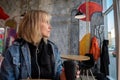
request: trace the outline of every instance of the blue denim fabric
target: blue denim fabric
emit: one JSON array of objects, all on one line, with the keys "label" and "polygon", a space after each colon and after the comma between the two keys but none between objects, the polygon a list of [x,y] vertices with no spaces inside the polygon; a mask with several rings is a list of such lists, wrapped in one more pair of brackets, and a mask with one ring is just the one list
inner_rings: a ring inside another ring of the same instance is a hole
[{"label": "blue denim fabric", "polygon": [[[22,46],[20,43],[16,42],[14,42],[14,44],[8,48],[5,52],[4,54],[3,52],[4,59],[1,66],[0,79],[1,80],[14,80],[25,79],[30,78],[31,74],[31,62],[30,51],[28,47],[28,44],[26,43],[25,42]],[[61,73],[62,69],[62,62],[60,56],[60,54],[56,45],[50,41],[47,42],[52,46],[54,57],[55,62],[53,63],[54,67],[54,74],[53,72],[54,76],[53,75],[54,79],[55,80],[59,80],[59,77]]]}]

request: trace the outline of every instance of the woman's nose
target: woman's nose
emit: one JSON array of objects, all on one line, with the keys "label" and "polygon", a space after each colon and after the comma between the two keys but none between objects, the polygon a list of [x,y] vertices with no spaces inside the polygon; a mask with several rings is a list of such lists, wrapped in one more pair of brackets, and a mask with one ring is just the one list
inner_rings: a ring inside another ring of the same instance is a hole
[{"label": "woman's nose", "polygon": [[52,29],[52,27],[53,26],[49,25],[49,29]]}]

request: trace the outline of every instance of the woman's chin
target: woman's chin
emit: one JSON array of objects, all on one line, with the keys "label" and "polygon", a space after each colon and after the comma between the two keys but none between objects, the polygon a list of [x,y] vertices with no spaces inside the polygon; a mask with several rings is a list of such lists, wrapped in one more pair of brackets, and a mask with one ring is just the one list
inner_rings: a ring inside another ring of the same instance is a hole
[{"label": "woman's chin", "polygon": [[49,38],[51,36],[49,35],[45,36],[43,37],[45,38]]}]

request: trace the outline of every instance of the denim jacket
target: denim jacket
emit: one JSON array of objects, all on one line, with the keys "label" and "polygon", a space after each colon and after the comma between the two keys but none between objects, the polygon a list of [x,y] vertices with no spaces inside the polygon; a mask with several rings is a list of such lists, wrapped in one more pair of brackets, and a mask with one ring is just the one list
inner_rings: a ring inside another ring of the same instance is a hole
[{"label": "denim jacket", "polygon": [[[1,66],[0,79],[1,80],[16,80],[23,79],[27,79],[31,77],[31,62],[30,51],[27,43],[24,43],[15,41],[12,46],[9,47],[5,52],[4,54],[3,52],[4,59]],[[52,47],[54,58],[54,63],[53,61],[54,68],[53,66],[54,70],[53,68],[54,72],[53,70],[54,74],[53,72],[54,77],[53,75],[53,80],[59,80],[59,77],[61,73],[62,69],[62,62],[60,56],[60,54],[56,45],[50,41],[48,41],[48,45],[49,43]]]}]

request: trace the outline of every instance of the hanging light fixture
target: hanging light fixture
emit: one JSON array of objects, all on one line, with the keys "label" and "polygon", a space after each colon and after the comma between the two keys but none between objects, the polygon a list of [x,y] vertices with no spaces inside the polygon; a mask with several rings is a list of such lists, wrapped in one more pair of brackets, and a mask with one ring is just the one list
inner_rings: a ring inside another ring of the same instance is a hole
[{"label": "hanging light fixture", "polygon": [[86,17],[86,15],[80,11],[79,10],[75,16],[76,19],[81,19]]}]

